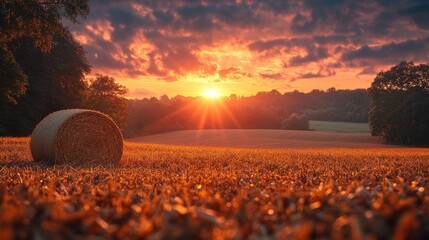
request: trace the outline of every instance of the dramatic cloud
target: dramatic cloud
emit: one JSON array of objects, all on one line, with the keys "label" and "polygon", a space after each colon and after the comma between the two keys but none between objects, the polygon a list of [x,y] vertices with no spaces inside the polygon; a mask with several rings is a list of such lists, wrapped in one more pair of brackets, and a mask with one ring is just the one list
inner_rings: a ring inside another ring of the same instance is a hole
[{"label": "dramatic cloud", "polygon": [[377,70],[373,67],[367,67],[365,68],[357,74],[360,75],[373,75],[377,73]]},{"label": "dramatic cloud", "polygon": [[409,40],[397,43],[393,42],[379,46],[370,47],[366,45],[361,47],[358,49],[347,52],[342,55],[341,60],[346,61],[351,61],[360,60],[361,65],[367,65],[367,62],[372,62],[370,63],[379,65],[386,64],[393,64],[398,62],[398,60],[404,59],[408,60],[417,61],[427,61],[429,58],[429,38],[422,39],[414,40]]},{"label": "dramatic cloud", "polygon": [[269,79],[276,80],[284,79],[283,75],[280,73],[260,73],[259,75],[263,78]]},{"label": "dramatic cloud", "polygon": [[322,68],[318,69],[320,70],[316,72],[307,72],[299,74],[297,78],[293,80],[299,79],[303,79],[318,78],[322,78],[332,76],[336,74],[336,72],[332,70],[328,69],[322,67]]},{"label": "dramatic cloud", "polygon": [[229,78],[233,79],[237,79],[245,77],[252,77],[251,73],[245,72],[240,69],[241,68],[235,67],[228,67],[230,68],[223,69],[218,71],[219,77],[222,79]]},{"label": "dramatic cloud", "polygon": [[[360,81],[360,85],[353,82],[354,86],[367,87],[376,70],[386,68],[403,60],[419,62],[427,62],[429,58],[429,2],[425,0],[342,0],[338,1],[328,0],[302,0],[279,1],[275,0],[207,1],[167,1],[147,0],[143,1],[131,0],[127,1],[98,0],[90,2],[91,14],[79,25],[69,25],[76,39],[84,46],[95,72],[102,72],[123,80],[146,79],[147,85],[141,86],[147,89],[155,86],[154,82],[182,82],[194,89],[204,83],[233,84],[238,89],[249,86],[270,88],[279,85],[268,85],[284,81],[282,86],[286,86],[291,81],[298,90],[307,90],[311,87],[316,88],[328,88],[332,81],[342,81],[340,77],[354,78]],[[299,79],[312,79],[304,84]],[[162,91],[155,88],[154,95]],[[343,82],[344,87],[353,86]]]}]

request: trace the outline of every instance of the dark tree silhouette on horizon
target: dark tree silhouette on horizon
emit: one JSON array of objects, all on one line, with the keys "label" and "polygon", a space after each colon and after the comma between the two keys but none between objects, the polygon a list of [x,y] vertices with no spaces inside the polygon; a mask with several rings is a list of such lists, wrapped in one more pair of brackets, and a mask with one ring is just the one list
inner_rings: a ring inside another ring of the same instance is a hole
[{"label": "dark tree silhouette on horizon", "polygon": [[307,116],[305,115],[294,114],[296,113],[292,114],[288,117],[282,121],[282,125],[281,128],[287,130],[310,130],[309,124],[309,120]]},{"label": "dark tree silhouette on horizon", "polygon": [[391,141],[400,142],[404,144],[416,145],[429,143],[429,64],[424,64],[416,65],[412,62],[402,62],[387,71],[383,71],[377,74],[369,90],[369,94],[371,101],[371,109],[369,113],[369,119],[371,134],[377,136],[383,136],[386,140]]}]

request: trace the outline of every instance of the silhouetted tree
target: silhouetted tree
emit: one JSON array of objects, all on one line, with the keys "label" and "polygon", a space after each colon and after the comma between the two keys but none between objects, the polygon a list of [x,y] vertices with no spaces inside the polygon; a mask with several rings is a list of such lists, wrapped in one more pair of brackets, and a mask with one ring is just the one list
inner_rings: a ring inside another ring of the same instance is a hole
[{"label": "silhouetted tree", "polygon": [[20,66],[20,62],[15,57],[12,50],[7,48],[11,41],[24,38],[29,39],[34,46],[45,53],[47,53],[51,50],[54,37],[60,35],[64,38],[68,38],[68,30],[64,28],[61,22],[63,17],[76,24],[78,16],[86,17],[89,11],[88,0],[58,0],[54,1],[50,0],[1,0],[0,5],[0,79],[2,79],[0,89],[0,106],[6,102],[11,103],[16,103],[17,97],[21,96],[25,93],[25,89],[27,85],[25,76],[28,72],[22,72],[23,66]]},{"label": "silhouetted tree", "polygon": [[18,99],[17,104],[6,104],[0,114],[0,124],[4,130],[2,134],[7,135],[26,135],[30,134],[35,125],[44,117],[51,112],[67,108],[75,108],[81,106],[85,88],[84,76],[90,71],[90,67],[85,57],[84,49],[70,35],[58,35],[54,36],[51,52],[45,52],[35,47],[32,40],[28,38],[20,38],[9,42],[8,46],[22,70],[28,77],[28,88],[26,94]]},{"label": "silhouetted tree", "polygon": [[305,115],[292,114],[282,122],[282,129],[289,130],[309,130],[309,120],[307,116]]},{"label": "silhouetted tree", "polygon": [[127,103],[124,97],[127,92],[128,92],[127,88],[115,82],[115,79],[106,75],[97,75],[95,79],[91,80],[87,90],[86,96],[84,100],[83,107],[86,108],[100,111],[110,116],[116,123],[119,127],[124,128],[126,124],[127,116]]},{"label": "silhouetted tree", "polygon": [[369,90],[369,95],[371,99],[371,110],[369,114],[370,129],[372,135],[382,136],[388,140],[401,142],[405,144],[414,144],[429,143],[429,118],[428,114],[429,104],[429,64],[414,65],[413,62],[402,62],[387,71],[378,73]]}]

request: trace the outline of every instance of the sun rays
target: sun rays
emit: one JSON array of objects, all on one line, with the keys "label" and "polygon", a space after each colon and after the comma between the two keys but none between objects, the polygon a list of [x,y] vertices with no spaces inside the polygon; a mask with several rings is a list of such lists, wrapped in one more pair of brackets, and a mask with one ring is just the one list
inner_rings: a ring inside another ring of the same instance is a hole
[{"label": "sun rays", "polygon": [[216,97],[210,97],[203,96],[190,100],[175,111],[168,114],[147,126],[147,130],[159,125],[178,124],[184,128],[182,129],[221,129],[242,128],[242,125],[236,116],[234,109],[229,106],[228,101],[231,100],[227,97],[222,96]]}]

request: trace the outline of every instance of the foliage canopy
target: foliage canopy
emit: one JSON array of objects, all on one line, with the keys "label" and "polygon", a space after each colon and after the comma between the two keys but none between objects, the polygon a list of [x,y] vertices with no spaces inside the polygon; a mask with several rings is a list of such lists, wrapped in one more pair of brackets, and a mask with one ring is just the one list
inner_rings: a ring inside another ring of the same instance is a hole
[{"label": "foliage canopy", "polygon": [[296,113],[292,114],[287,118],[282,121],[282,125],[281,128],[287,130],[309,130],[309,120],[307,116],[305,115],[294,114]]},{"label": "foliage canopy", "polygon": [[1,78],[0,85],[0,112],[3,105],[10,103],[16,104],[17,98],[25,93],[27,85],[27,76],[23,72],[20,66],[17,64],[13,55],[7,48],[5,44],[0,44],[0,74]]},{"label": "foliage canopy", "polygon": [[86,87],[84,79],[86,74],[90,72],[90,67],[85,57],[83,48],[74,40],[71,34],[65,36],[59,35],[54,36],[52,50],[48,53],[44,52],[40,49],[34,46],[31,39],[27,38],[20,38],[12,41],[7,45],[12,51],[17,62],[21,66],[23,71],[28,77],[28,87],[26,93],[18,99],[16,104],[9,103],[5,105],[0,115],[0,125],[4,127],[3,134],[8,135],[17,135],[21,136],[30,134],[34,126],[45,116],[54,111],[67,108],[77,108],[81,106]]},{"label": "foliage canopy", "polygon": [[69,31],[63,27],[61,20],[64,18],[76,24],[79,16],[86,17],[89,12],[88,0],[3,0],[0,4],[0,78],[2,79],[0,89],[0,106],[10,103],[17,103],[17,98],[25,94],[26,89],[28,73],[23,72],[19,62],[16,60],[12,50],[8,48],[8,44],[13,41],[24,38],[29,39],[35,47],[45,53],[49,53],[53,46],[55,36],[60,35],[67,39]]},{"label": "foliage canopy", "polygon": [[390,141],[401,142],[405,144],[429,144],[429,64],[414,65],[413,62],[402,62],[387,71],[378,73],[369,90],[369,95],[371,99],[371,109],[369,115],[370,126],[372,135],[382,136]]},{"label": "foliage canopy", "polygon": [[100,111],[110,116],[115,122],[118,126],[122,128],[126,125],[127,113],[127,103],[124,97],[127,92],[128,92],[127,88],[115,82],[115,79],[106,75],[97,75],[96,78],[91,80],[86,92],[86,95],[84,99],[83,106],[85,108],[96,110]]},{"label": "foliage canopy", "polygon": [[36,47],[48,52],[52,46],[51,42],[54,36],[59,33],[65,36],[68,31],[64,29],[61,22],[62,17],[76,24],[79,16],[86,17],[89,12],[88,0],[4,0],[0,6],[0,41],[7,42],[17,38],[26,37],[33,39]]}]

